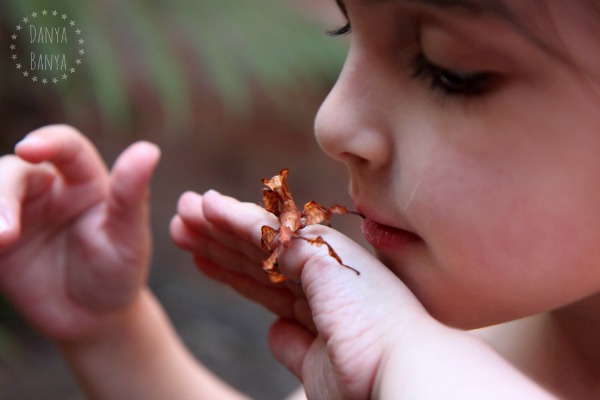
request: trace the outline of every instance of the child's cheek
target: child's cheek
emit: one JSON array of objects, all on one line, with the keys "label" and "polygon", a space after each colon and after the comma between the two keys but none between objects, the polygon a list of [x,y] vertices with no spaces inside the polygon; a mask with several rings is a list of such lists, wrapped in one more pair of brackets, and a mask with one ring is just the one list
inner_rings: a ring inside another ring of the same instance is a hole
[{"label": "child's cheek", "polygon": [[524,170],[514,175],[511,169],[494,168],[455,157],[438,160],[445,168],[439,168],[431,164],[423,178],[419,194],[413,205],[420,221],[419,227],[430,255],[430,269],[418,279],[429,283],[423,287],[435,288],[436,293],[424,291],[423,296],[430,297],[432,302],[445,301],[452,297],[455,306],[463,310],[484,299],[500,318],[512,318],[544,310],[571,302],[600,289],[600,268],[595,260],[600,260],[600,219],[589,212],[584,204],[574,200],[565,177],[542,175]]}]

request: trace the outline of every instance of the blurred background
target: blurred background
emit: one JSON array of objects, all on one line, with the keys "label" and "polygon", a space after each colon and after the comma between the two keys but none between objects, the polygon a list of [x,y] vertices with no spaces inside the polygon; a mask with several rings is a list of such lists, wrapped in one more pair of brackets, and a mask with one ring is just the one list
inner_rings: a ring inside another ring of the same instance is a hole
[{"label": "blurred background", "polygon": [[[0,0],[0,151],[7,154],[28,131],[49,123],[70,123],[85,133],[98,147],[109,165],[128,144],[141,139],[153,141],[162,148],[162,159],[153,182],[153,223],[155,246],[150,285],[170,315],[178,331],[195,355],[218,375],[256,399],[282,399],[298,385],[298,381],[272,359],[267,347],[266,334],[273,317],[228,289],[213,284],[196,271],[189,255],[177,249],[169,240],[168,225],[180,194],[187,190],[203,192],[211,187],[246,201],[260,202],[261,178],[272,176],[285,167],[290,168],[290,186],[298,203],[315,200],[325,205],[340,203],[350,205],[345,169],[322,154],[313,137],[313,121],[317,110],[339,73],[347,49],[346,39],[329,37],[326,32],[345,23],[333,0]],[[20,400],[54,399],[71,400],[84,398],[52,344],[36,336],[7,305],[2,303],[0,310],[0,398]],[[334,218],[334,226],[360,242],[359,221],[350,216]],[[64,55],[66,71],[61,63],[53,64],[44,54]]]}]

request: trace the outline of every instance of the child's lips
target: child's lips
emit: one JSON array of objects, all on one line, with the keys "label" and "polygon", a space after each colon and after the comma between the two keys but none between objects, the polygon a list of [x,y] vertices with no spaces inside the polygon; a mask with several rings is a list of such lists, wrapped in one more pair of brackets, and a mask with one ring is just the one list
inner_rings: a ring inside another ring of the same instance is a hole
[{"label": "child's lips", "polygon": [[397,248],[400,246],[404,246],[410,243],[417,242],[422,240],[419,236],[412,232],[391,226],[381,224],[371,219],[365,218],[362,223],[362,229],[365,239],[374,247],[378,249]]}]

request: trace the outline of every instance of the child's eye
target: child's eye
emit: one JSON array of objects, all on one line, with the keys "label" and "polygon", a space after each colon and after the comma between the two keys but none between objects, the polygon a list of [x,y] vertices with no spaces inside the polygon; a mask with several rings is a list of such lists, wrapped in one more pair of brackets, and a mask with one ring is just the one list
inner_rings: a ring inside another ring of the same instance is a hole
[{"label": "child's eye", "polygon": [[432,90],[441,91],[444,95],[465,96],[475,96],[484,94],[491,89],[496,80],[494,74],[486,72],[475,72],[460,70],[452,70],[441,67],[434,64],[426,58],[424,54],[419,54],[415,59],[412,66],[413,70],[412,78],[425,80]]},{"label": "child's eye", "polygon": [[327,33],[332,36],[341,36],[349,34],[352,30],[351,25],[349,22],[343,26],[339,28],[328,31]]}]

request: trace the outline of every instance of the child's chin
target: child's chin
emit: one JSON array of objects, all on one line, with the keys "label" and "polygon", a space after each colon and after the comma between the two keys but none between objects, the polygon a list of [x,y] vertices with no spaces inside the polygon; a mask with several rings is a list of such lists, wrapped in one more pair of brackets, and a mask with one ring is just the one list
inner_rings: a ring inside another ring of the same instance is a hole
[{"label": "child's chin", "polygon": [[456,313],[456,311],[446,313],[442,312],[432,312],[431,315],[440,322],[447,326],[466,331],[479,329],[501,324],[525,317],[526,316],[506,315],[500,312],[496,313],[490,312],[481,313],[471,312]]}]

